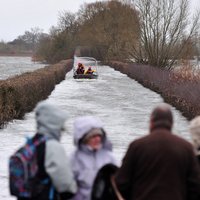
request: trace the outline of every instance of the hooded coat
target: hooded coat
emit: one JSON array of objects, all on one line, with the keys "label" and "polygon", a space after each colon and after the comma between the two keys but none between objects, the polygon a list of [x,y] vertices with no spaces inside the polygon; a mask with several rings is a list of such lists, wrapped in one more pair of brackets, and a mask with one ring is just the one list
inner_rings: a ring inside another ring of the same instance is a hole
[{"label": "hooded coat", "polygon": [[33,141],[41,137],[46,136],[48,140],[37,147],[37,157],[39,169],[38,176],[39,180],[44,180],[49,177],[50,182],[34,200],[45,200],[49,199],[49,195],[52,185],[54,189],[54,196],[53,200],[61,199],[67,199],[71,198],[76,191],[77,187],[76,183],[73,177],[73,175],[69,161],[67,157],[64,149],[60,143],[61,133],[65,121],[67,116],[65,112],[50,103],[43,101],[37,105],[36,110],[35,108],[37,127],[37,134],[34,136]]},{"label": "hooded coat", "polygon": [[[111,144],[107,138],[105,131],[103,129],[103,125],[101,121],[97,118],[90,116],[86,116],[84,117],[80,117],[75,120],[74,127],[74,139],[76,150],[72,153],[71,158],[71,162],[72,168],[78,187],[78,193],[74,196],[73,200],[90,200],[91,192],[93,183],[99,169],[103,166],[109,163],[117,164],[112,152],[112,148]],[[103,133],[102,140],[102,147],[98,150],[93,150],[84,144],[83,145],[82,140],[91,129],[98,128],[102,129]]]}]

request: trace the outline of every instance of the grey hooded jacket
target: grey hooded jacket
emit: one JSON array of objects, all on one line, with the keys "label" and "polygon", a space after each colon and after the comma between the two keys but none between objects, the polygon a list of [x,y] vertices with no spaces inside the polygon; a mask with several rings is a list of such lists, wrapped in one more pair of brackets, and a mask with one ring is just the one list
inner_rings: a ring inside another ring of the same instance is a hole
[{"label": "grey hooded jacket", "polygon": [[103,129],[103,125],[101,121],[97,118],[90,116],[86,116],[84,117],[80,117],[75,120],[74,127],[74,141],[77,148],[76,148],[75,152],[72,153],[71,158],[72,169],[74,173],[78,186],[78,191],[76,195],[74,196],[73,200],[90,200],[91,191],[93,183],[99,169],[106,164],[110,163],[117,164],[115,159],[111,151],[112,147],[110,142],[108,140],[105,131],[104,132],[102,148],[96,151],[92,150],[87,146],[82,143],[81,144],[81,140],[87,133],[87,132],[94,128],[99,128]]},{"label": "grey hooded jacket", "polygon": [[35,111],[37,124],[37,133],[40,134],[45,135],[49,138],[46,142],[45,155],[45,159],[44,163],[47,174],[49,175],[54,186],[59,193],[67,192],[76,193],[77,188],[76,183],[74,179],[70,164],[63,147],[59,142],[61,137],[61,131],[63,127],[67,116],[66,113],[54,105],[46,101],[44,101],[39,103],[36,107]]}]

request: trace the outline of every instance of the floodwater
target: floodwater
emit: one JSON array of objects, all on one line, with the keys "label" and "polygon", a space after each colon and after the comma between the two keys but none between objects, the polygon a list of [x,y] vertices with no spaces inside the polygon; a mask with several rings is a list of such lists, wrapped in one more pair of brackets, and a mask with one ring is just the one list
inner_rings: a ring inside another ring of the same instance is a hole
[{"label": "floodwater", "polygon": [[[120,163],[125,153],[130,142],[148,133],[149,117],[152,110],[157,104],[163,102],[163,101],[159,94],[145,88],[125,75],[107,66],[99,66],[99,79],[95,80],[76,80],[72,78],[72,70],[67,74],[65,80],[56,86],[54,90],[49,97],[48,100],[58,105],[68,112],[69,118],[65,125],[66,127],[66,131],[63,135],[61,142],[68,154],[73,150],[74,146],[73,147],[72,127],[74,119],[79,116],[88,115],[94,115],[99,117],[103,121],[108,137],[112,141],[114,154],[119,162]],[[8,124],[6,128],[0,131],[1,138],[0,147],[0,157],[1,161],[0,174],[0,199],[9,200],[14,199],[8,193],[8,159],[11,154],[25,142],[25,136],[33,135],[35,128],[34,112],[33,112],[27,114],[23,120],[16,120]],[[173,108],[173,112],[175,120],[174,132],[184,138],[190,140],[188,133],[188,122],[178,111]]]},{"label": "floodwater", "polygon": [[6,79],[9,77],[21,74],[27,72],[33,71],[40,68],[46,66],[43,64],[35,62],[31,62],[31,57],[12,57],[0,56],[0,80],[5,79]]}]

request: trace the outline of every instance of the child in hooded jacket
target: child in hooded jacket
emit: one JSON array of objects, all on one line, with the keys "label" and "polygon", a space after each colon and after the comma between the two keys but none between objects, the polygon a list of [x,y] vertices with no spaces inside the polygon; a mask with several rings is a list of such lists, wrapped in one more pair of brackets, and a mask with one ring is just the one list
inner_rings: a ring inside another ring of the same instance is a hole
[{"label": "child in hooded jacket", "polygon": [[112,146],[108,139],[105,131],[104,131],[102,122],[98,118],[91,116],[83,116],[85,117],[80,117],[75,120],[74,125],[74,140],[76,148],[74,152],[73,152],[71,156],[71,161],[72,169],[76,181],[78,186],[78,191],[72,200],[91,200],[91,192],[93,183],[99,169],[105,165],[111,163],[117,165],[117,163],[112,153]]}]

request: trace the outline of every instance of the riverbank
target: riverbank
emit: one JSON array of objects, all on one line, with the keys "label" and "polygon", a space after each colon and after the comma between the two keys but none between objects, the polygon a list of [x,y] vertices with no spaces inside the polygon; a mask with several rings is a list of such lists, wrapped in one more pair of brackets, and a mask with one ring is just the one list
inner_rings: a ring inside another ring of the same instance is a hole
[{"label": "riverbank", "polygon": [[164,101],[172,105],[182,112],[183,116],[184,116],[189,120],[200,114],[199,93],[200,95],[200,81],[199,77],[183,76],[179,76],[178,74],[157,68],[146,65],[142,65],[131,63],[125,63],[112,61],[108,63],[108,65],[124,74],[137,81],[144,86],[158,93],[163,97]]},{"label": "riverbank", "polygon": [[65,79],[66,73],[72,69],[73,60],[65,60],[53,65],[47,66],[45,68],[39,69],[33,72],[25,73],[21,75],[5,80],[0,81],[0,128],[4,126],[7,122],[13,119],[18,119],[23,118],[24,114],[31,111],[40,100],[46,99],[53,90],[58,83]]}]

